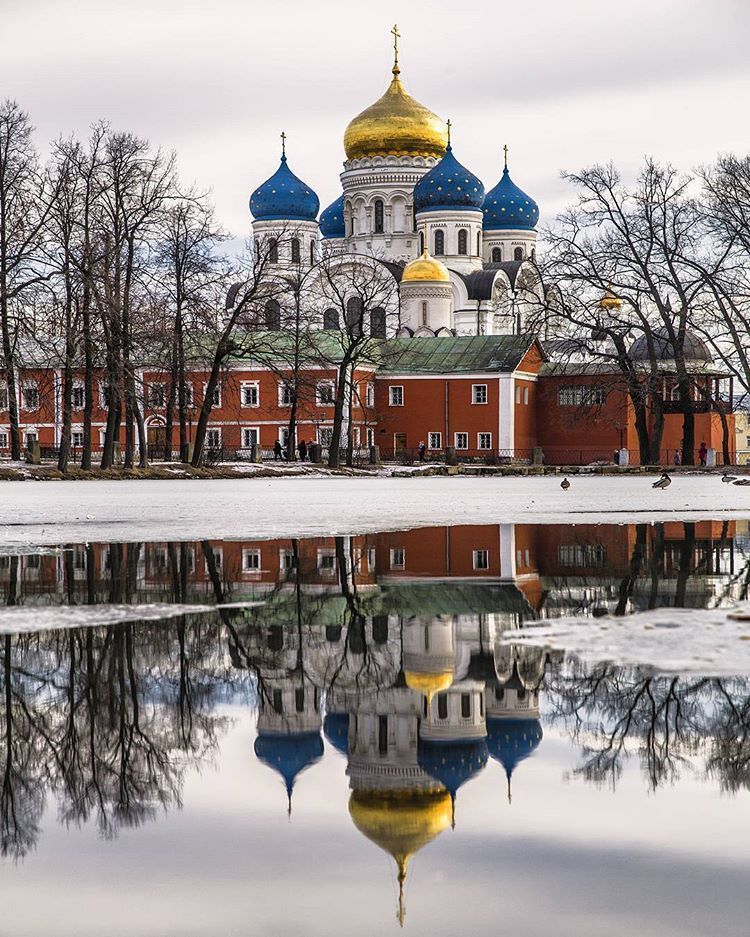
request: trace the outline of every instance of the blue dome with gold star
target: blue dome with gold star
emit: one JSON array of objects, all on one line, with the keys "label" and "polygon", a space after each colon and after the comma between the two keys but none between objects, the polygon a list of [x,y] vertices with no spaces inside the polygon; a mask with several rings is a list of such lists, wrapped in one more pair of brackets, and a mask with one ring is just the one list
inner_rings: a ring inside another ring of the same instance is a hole
[{"label": "blue dome with gold star", "polygon": [[283,780],[289,798],[298,775],[323,757],[324,747],[320,734],[315,732],[286,734],[276,733],[258,735],[254,745],[254,751],[259,760],[277,772]]},{"label": "blue dome with gold star", "polygon": [[484,218],[483,223],[483,230],[502,230],[535,229],[539,219],[539,209],[537,203],[511,180],[506,164],[499,183],[486,194],[483,205]]},{"label": "blue dome with gold star", "polygon": [[449,143],[445,155],[440,162],[422,177],[416,185],[413,192],[415,214],[426,211],[449,210],[481,210],[484,198],[484,187],[480,179],[458,162]]},{"label": "blue dome with gold star", "polygon": [[310,187],[296,176],[289,168],[286,155],[282,153],[280,164],[276,172],[252,193],[249,203],[250,210],[255,221],[264,220],[315,221],[320,207],[318,196]]},{"label": "blue dome with gold star", "polygon": [[322,212],[319,221],[321,235],[324,239],[345,238],[344,210],[344,196],[343,193]]}]

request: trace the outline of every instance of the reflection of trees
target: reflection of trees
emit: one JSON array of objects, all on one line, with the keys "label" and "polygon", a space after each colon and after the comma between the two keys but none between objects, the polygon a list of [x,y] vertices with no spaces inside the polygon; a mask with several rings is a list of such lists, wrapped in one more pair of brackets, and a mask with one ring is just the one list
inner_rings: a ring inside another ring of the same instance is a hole
[{"label": "reflection of trees", "polygon": [[[47,794],[55,795],[63,822],[79,824],[94,818],[103,836],[115,836],[120,828],[137,826],[171,806],[180,806],[184,772],[212,755],[225,720],[214,712],[215,704],[233,677],[227,672],[220,646],[220,623],[209,618],[189,621],[183,618],[164,623],[132,623],[70,631],[5,637],[1,646],[0,687],[0,759],[2,775],[0,851],[19,858],[34,845]],[[115,602],[128,595],[135,578],[139,548],[111,545],[110,594]],[[185,553],[177,548],[175,570],[178,585],[185,582]]]},{"label": "reflection of trees", "polygon": [[713,679],[653,675],[638,668],[621,668],[607,663],[591,666],[572,661],[554,673],[545,689],[549,701],[551,721],[561,723],[581,747],[583,763],[574,773],[598,784],[610,783],[614,788],[628,758],[637,758],[651,790],[674,781],[686,770],[718,778],[725,789],[734,790],[750,785],[750,681],[746,679]]}]

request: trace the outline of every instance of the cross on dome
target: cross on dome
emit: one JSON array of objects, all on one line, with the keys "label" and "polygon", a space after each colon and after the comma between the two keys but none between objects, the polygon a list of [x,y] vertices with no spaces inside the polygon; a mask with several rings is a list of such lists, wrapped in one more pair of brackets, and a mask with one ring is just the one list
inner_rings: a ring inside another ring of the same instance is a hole
[{"label": "cross on dome", "polygon": [[392,71],[394,75],[400,74],[400,70],[398,62],[398,40],[401,34],[399,32],[397,25],[394,24],[391,32],[394,37],[394,65]]}]

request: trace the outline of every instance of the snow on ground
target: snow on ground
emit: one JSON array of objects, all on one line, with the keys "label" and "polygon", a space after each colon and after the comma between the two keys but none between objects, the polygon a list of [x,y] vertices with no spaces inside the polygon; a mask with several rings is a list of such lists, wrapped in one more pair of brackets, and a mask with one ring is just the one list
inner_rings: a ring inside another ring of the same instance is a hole
[{"label": "snow on ground", "polygon": [[[639,665],[670,673],[695,673],[707,676],[726,676],[750,673],[750,618],[734,618],[735,609],[700,610],[663,608],[619,618],[567,618],[518,631],[506,632],[503,638],[510,643],[539,646],[565,651],[588,663],[607,661],[621,665]],[[750,611],[743,605],[743,615],[750,616]]]},{"label": "snow on ground", "polygon": [[303,477],[269,479],[0,482],[0,546],[56,545],[90,541],[158,541],[206,539],[262,539],[297,536],[322,536],[441,525],[516,523],[626,523],[681,519],[750,518],[750,488],[723,484],[718,475],[680,475],[666,491],[652,489],[653,477],[632,475],[616,477],[572,477],[570,491],[561,491],[559,477],[429,477],[425,478]]}]

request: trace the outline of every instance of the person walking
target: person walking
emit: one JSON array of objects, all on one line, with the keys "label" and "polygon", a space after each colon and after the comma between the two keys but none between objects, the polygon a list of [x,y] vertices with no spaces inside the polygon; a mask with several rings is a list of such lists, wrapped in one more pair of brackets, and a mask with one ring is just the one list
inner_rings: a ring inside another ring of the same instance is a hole
[{"label": "person walking", "polygon": [[281,444],[279,440],[277,439],[274,444],[273,448],[274,456],[274,461],[283,460],[283,452]]},{"label": "person walking", "polygon": [[674,451],[673,460],[673,464],[678,467],[681,463],[681,459],[679,449],[675,449]]},{"label": "person walking", "polygon": [[425,456],[426,447],[424,441],[420,441],[418,448],[418,456],[419,462],[424,462]]},{"label": "person walking", "polygon": [[707,456],[708,450],[705,441],[702,441],[698,452],[700,464],[701,468],[706,466]]},{"label": "person walking", "polygon": [[298,446],[299,459],[303,462],[306,460],[307,454],[307,444],[303,438],[299,443]]}]

